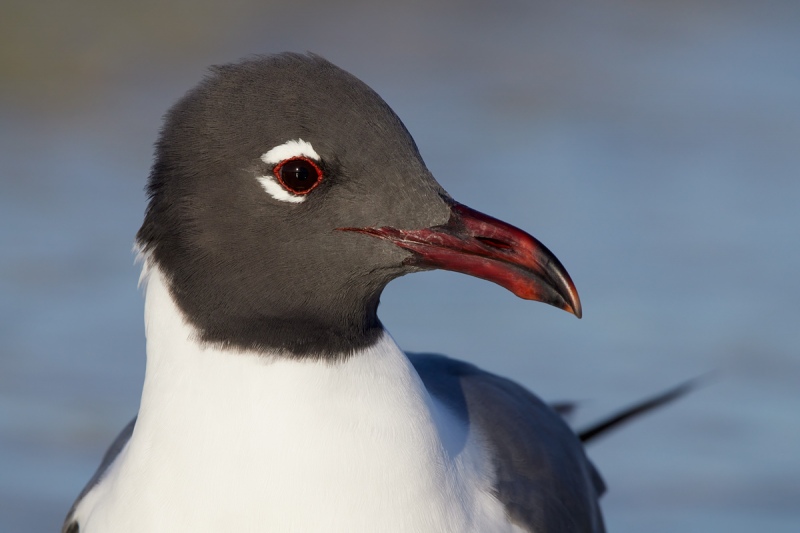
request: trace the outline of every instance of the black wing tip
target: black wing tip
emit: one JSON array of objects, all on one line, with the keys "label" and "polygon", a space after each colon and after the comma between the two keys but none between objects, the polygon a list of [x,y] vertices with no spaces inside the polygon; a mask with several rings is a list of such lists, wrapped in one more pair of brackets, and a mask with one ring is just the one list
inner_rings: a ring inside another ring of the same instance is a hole
[{"label": "black wing tip", "polygon": [[578,432],[579,439],[584,443],[592,441],[636,417],[640,416],[674,401],[684,396],[697,388],[713,376],[710,372],[688,380],[659,394],[640,401],[609,416]]}]

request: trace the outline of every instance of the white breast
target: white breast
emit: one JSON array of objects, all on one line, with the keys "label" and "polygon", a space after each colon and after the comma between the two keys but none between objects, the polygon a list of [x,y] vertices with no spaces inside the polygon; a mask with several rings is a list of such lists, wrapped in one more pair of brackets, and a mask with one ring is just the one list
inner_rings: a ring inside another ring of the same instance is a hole
[{"label": "white breast", "polygon": [[410,363],[388,334],[373,346],[342,363],[300,362],[274,356],[238,353],[199,344],[174,303],[159,271],[152,269],[146,293],[147,369],[139,415],[133,437],[101,483],[79,505],[75,513],[83,533],[311,532],[477,532],[512,531],[500,503],[490,494],[492,473],[482,440],[430,397]]}]

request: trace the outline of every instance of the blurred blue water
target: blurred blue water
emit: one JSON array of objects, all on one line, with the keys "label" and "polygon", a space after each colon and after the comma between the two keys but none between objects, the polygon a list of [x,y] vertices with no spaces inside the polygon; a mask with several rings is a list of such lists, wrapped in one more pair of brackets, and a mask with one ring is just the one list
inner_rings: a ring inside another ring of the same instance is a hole
[{"label": "blurred blue water", "polygon": [[[352,71],[380,92],[409,127],[435,177],[460,201],[531,231],[559,256],[576,282],[586,310],[582,322],[548,307],[519,300],[494,285],[449,273],[426,273],[397,280],[384,294],[380,316],[403,348],[453,354],[517,379],[549,400],[580,399],[579,425],[640,397],[711,370],[715,378],[688,398],[597,443],[590,451],[611,488],[603,503],[610,531],[787,532],[800,528],[800,364],[798,324],[800,253],[800,7],[792,3],[617,3],[547,6],[505,1],[492,7],[442,3],[379,8],[368,4],[272,6],[270,12],[248,11],[236,34],[168,69],[168,60],[132,62],[92,88],[96,95],[64,112],[0,101],[0,532],[54,531],[112,437],[136,410],[144,366],[141,298],[130,248],[144,208],[143,187],[162,112],[201,76],[205,65],[259,52],[310,49]],[[292,25],[266,23],[303,17],[302,32]]]}]

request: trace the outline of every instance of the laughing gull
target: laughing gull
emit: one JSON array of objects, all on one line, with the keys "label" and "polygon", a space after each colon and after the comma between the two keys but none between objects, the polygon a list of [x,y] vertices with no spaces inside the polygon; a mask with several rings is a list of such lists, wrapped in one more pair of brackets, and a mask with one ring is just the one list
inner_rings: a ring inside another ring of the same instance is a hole
[{"label": "laughing gull", "polygon": [[403,353],[376,316],[381,292],[394,277],[435,268],[461,272],[497,283],[523,298],[548,303],[581,317],[581,303],[567,271],[546,247],[523,231],[456,202],[430,175],[408,131],[387,104],[361,81],[316,55],[281,54],[218,67],[167,113],[148,184],[150,201],[136,241],[143,260],[147,365],[139,413],[116,440],[66,518],[64,533],[375,532],[602,532],[604,528],[598,500],[604,488],[579,439],[556,411],[514,382],[445,356]]}]

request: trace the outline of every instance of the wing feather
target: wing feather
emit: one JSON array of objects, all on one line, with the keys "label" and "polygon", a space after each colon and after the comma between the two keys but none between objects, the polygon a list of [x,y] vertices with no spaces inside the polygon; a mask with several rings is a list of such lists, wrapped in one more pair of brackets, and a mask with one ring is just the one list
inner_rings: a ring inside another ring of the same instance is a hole
[{"label": "wing feather", "polygon": [[473,365],[443,356],[431,354],[409,354],[410,359],[429,392],[452,409],[472,427],[476,427],[486,438],[494,453],[495,495],[504,504],[509,520],[530,532],[542,533],[581,532],[600,533],[605,531],[598,500],[605,488],[601,478],[587,456],[579,439],[558,413],[523,387],[509,380],[482,370]]}]

